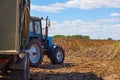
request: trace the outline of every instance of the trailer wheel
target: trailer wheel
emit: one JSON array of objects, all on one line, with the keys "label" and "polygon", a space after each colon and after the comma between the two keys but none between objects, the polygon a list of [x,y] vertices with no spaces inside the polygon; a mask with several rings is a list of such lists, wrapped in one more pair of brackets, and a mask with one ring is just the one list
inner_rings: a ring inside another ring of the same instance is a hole
[{"label": "trailer wheel", "polygon": [[25,56],[25,60],[24,73],[24,79],[22,80],[29,80],[30,78],[30,72],[29,59],[29,55],[27,54],[26,58]]},{"label": "trailer wheel", "polygon": [[39,67],[39,64],[41,64],[43,56],[42,48],[41,47],[39,41],[35,40],[36,41],[31,42],[29,46],[30,53],[29,51],[30,58],[29,56],[30,62],[30,66],[33,67]]},{"label": "trailer wheel", "polygon": [[[22,67],[22,69],[11,69],[11,73],[10,73],[10,80],[29,80],[30,79],[29,56],[28,54],[26,54],[25,58],[20,60],[19,64],[17,65],[17,66],[19,67],[19,66]],[[18,66],[18,65],[20,65]]]},{"label": "trailer wheel", "polygon": [[54,48],[53,47],[53,51],[50,58],[53,65],[54,64],[62,64],[64,60],[65,54],[63,49],[61,48],[63,47],[58,46]]}]

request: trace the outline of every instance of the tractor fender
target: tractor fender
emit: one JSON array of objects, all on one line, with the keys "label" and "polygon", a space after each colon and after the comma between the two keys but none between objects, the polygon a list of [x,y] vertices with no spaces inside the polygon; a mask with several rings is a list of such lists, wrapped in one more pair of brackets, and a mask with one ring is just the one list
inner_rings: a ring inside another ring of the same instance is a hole
[{"label": "tractor fender", "polygon": [[52,55],[54,54],[55,50],[58,46],[58,44],[53,44],[50,48],[49,46],[48,58],[52,58],[53,56]]},{"label": "tractor fender", "polygon": [[54,44],[52,48],[55,49],[56,47],[60,47],[59,46],[58,44]]},{"label": "tractor fender", "polygon": [[61,47],[57,44],[53,44],[52,49],[51,48],[52,53],[50,54],[54,54],[56,48]]}]

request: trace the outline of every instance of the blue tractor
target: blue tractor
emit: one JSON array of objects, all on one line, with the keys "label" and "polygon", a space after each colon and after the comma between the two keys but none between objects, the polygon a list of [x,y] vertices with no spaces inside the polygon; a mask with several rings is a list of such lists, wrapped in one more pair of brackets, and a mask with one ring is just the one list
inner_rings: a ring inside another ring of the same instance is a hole
[{"label": "blue tractor", "polygon": [[38,67],[41,63],[44,55],[47,55],[50,60],[52,64],[62,64],[64,60],[65,54],[63,48],[58,45],[52,43],[52,38],[48,36],[48,29],[50,26],[50,21],[47,16],[46,19],[41,18],[37,17],[32,17],[30,18],[29,29],[29,45],[28,43],[27,48],[29,48],[29,53],[30,57],[29,55],[30,61],[30,66],[34,67]]}]

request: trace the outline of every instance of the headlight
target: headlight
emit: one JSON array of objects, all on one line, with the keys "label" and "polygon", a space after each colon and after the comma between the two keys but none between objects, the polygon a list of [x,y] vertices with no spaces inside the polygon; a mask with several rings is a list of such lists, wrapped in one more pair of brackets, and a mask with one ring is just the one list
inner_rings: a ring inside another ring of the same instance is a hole
[{"label": "headlight", "polygon": [[25,53],[21,53],[20,52],[19,57],[23,59],[25,57]]}]

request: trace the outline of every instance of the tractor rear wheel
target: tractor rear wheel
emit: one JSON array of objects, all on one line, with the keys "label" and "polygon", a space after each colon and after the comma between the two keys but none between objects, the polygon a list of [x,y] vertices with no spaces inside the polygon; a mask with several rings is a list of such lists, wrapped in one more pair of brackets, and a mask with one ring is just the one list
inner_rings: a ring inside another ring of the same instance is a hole
[{"label": "tractor rear wheel", "polygon": [[30,58],[29,56],[30,62],[30,66],[33,67],[39,67],[39,64],[41,64],[43,56],[43,54],[41,46],[38,40],[35,40],[31,42],[29,46],[30,53],[29,51]]},{"label": "tractor rear wheel", "polygon": [[53,51],[51,55],[50,59],[53,64],[62,64],[64,60],[65,54],[63,49],[61,48],[63,47],[58,46],[54,48],[53,47]]}]

